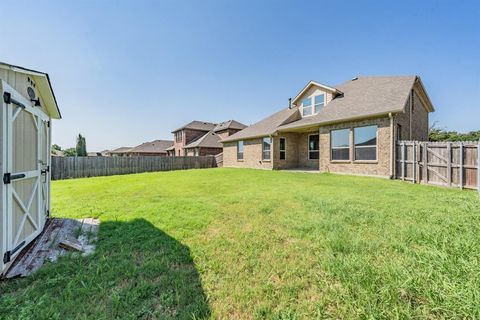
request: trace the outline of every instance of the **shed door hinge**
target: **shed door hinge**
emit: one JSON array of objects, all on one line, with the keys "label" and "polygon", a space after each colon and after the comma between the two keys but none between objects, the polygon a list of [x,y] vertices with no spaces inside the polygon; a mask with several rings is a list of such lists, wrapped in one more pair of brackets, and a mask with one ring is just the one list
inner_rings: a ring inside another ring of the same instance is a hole
[{"label": "shed door hinge", "polygon": [[47,121],[47,126],[50,127],[51,125],[51,121]]},{"label": "shed door hinge", "polygon": [[25,241],[23,241],[18,245],[13,250],[5,252],[3,259],[3,263],[5,264],[11,261],[11,257],[25,245]]}]

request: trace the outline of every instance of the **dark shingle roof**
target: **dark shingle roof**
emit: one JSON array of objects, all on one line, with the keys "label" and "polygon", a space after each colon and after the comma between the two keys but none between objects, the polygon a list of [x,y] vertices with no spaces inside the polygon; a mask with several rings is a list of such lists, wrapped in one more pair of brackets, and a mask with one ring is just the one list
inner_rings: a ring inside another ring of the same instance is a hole
[{"label": "dark shingle roof", "polygon": [[223,139],[222,142],[234,141],[243,139],[247,138],[251,138],[265,136],[269,135],[274,133],[281,124],[297,119],[300,115],[296,108],[286,108],[238,132],[230,136]]},{"label": "dark shingle roof", "polygon": [[129,150],[128,149],[128,153],[166,153],[166,149],[172,146],[173,145],[173,141],[169,140],[155,140],[153,141],[144,143],[137,146]]},{"label": "dark shingle roof", "polygon": [[247,126],[235,120],[230,120],[228,121],[227,121],[217,124],[215,128],[214,127],[214,132],[218,132],[223,130],[232,129],[241,130],[247,127]]},{"label": "dark shingle roof", "polygon": [[124,153],[130,150],[131,149],[133,148],[131,147],[119,147],[119,148],[108,151],[108,153]]},{"label": "dark shingle roof", "polygon": [[173,131],[172,132],[172,133],[185,129],[190,129],[204,131],[209,131],[214,129],[216,125],[217,124],[195,120]]},{"label": "dark shingle roof", "polygon": [[[222,140],[224,142],[239,140],[271,135],[277,131],[297,128],[305,128],[330,123],[346,121],[383,115],[390,113],[402,112],[406,104],[410,91],[413,87],[417,79],[421,82],[417,76],[370,76],[366,77],[359,77],[334,87],[337,91],[342,93],[332,100],[316,115],[302,118],[297,107],[282,110],[256,123],[229,137]],[[433,107],[427,107],[433,111]]]},{"label": "dark shingle roof", "polygon": [[335,87],[344,93],[331,101],[317,114],[279,127],[280,130],[284,129],[293,128],[306,127],[312,125],[344,121],[360,118],[404,111],[403,110],[410,92],[415,82],[416,76],[392,76],[388,77],[360,77],[355,80],[348,81]]},{"label": "dark shingle roof", "polygon": [[214,131],[210,131],[203,136],[193,142],[189,144],[184,147],[186,149],[197,147],[210,148],[222,148],[223,146],[220,142],[221,138]]}]

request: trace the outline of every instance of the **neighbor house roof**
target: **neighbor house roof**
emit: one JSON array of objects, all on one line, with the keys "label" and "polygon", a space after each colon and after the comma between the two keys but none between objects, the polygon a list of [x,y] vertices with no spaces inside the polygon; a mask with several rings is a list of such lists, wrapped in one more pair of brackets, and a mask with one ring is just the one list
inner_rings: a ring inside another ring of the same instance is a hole
[{"label": "neighbor house roof", "polygon": [[131,149],[133,148],[131,147],[119,147],[119,148],[108,151],[108,153],[124,153],[130,150]]},{"label": "neighbor house roof", "polygon": [[221,140],[223,142],[241,140],[246,138],[250,138],[266,136],[270,135],[276,132],[277,128],[284,123],[298,119],[301,116],[296,108],[286,108],[278,112],[234,134]]},{"label": "neighbor house roof", "polygon": [[[420,84],[420,88],[423,92],[425,98],[427,111],[435,111],[422,85],[419,77],[415,76],[368,76],[355,78],[339,85],[335,87],[337,95],[315,115],[306,117],[301,117],[297,107],[290,109],[283,110],[221,141],[224,142],[270,135],[278,131],[283,131],[293,129],[300,129],[325,124],[379,116],[404,111],[408,97],[416,81]],[[297,117],[291,117],[283,122],[278,118],[288,118],[281,114],[284,112],[297,112]],[[305,92],[308,87],[313,84],[310,82],[301,92]]]},{"label": "neighbor house roof", "polygon": [[43,72],[25,68],[17,66],[2,62],[0,62],[0,69],[5,69],[20,73],[27,74],[35,81],[36,86],[40,92],[44,102],[45,106],[44,106],[51,118],[57,119],[61,119],[61,115],[56,99],[51,83],[50,79],[48,74]]},{"label": "neighbor house roof", "polygon": [[200,121],[195,120],[171,132],[173,133],[185,129],[189,129],[205,131],[209,131],[214,129],[216,125],[216,124],[213,123]]},{"label": "neighbor house roof", "polygon": [[129,150],[128,149],[128,153],[166,153],[166,149],[172,146],[174,142],[170,140],[153,140],[155,141],[147,142],[143,143]]},{"label": "neighbor house roof", "polygon": [[220,142],[221,138],[212,130],[204,135],[198,139],[189,144],[184,147],[186,149],[198,147],[207,148],[221,148],[223,147],[221,143]]},{"label": "neighbor house roof", "polygon": [[224,122],[223,122],[216,125],[213,131],[216,132],[217,132],[229,129],[241,130],[247,127],[247,126],[235,120],[229,120]]},{"label": "neighbor house roof", "polygon": [[170,147],[165,149],[166,151],[170,151],[175,150],[175,146],[173,145]]}]

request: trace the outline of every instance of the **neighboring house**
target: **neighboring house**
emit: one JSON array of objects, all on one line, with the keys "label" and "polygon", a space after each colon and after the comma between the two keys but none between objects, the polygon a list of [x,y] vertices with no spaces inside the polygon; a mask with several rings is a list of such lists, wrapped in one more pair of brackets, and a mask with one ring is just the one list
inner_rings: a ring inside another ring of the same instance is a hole
[{"label": "neighboring house", "polygon": [[128,151],[133,148],[131,147],[119,147],[119,148],[111,150],[107,152],[107,156],[125,156],[127,155],[127,151]]},{"label": "neighboring house", "polygon": [[167,149],[173,146],[173,141],[169,140],[156,140],[144,143],[125,151],[126,156],[167,156]]},{"label": "neighboring house", "polygon": [[41,72],[0,62],[0,175],[2,179],[0,186],[0,275],[4,272],[29,244],[33,240],[43,231],[47,218],[50,213],[50,199],[51,135],[52,119],[61,119],[61,116],[48,74]]},{"label": "neighboring house", "polygon": [[216,155],[222,152],[223,145],[220,142],[221,139],[229,136],[245,128],[245,125],[235,120],[230,120],[218,124],[199,121],[193,121],[184,126],[173,131],[174,137],[174,145],[167,150],[170,156],[197,156]]},{"label": "neighboring house", "polygon": [[323,172],[330,172],[391,177],[395,175],[395,140],[428,140],[428,116],[434,109],[419,76],[393,76],[391,77],[358,77],[334,87],[310,81],[291,102],[290,106],[233,135],[223,139],[223,164],[227,167],[242,167],[272,169],[311,169]]},{"label": "neighboring house", "polygon": [[102,157],[100,156],[108,156],[109,152],[109,150],[102,150],[104,151],[96,152],[89,152],[88,151],[87,156],[91,157],[96,156]]}]

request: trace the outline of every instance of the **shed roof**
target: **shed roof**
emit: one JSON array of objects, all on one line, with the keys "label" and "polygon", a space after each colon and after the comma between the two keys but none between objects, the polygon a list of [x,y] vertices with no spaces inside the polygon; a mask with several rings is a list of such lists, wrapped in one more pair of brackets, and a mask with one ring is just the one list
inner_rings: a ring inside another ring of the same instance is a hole
[{"label": "shed roof", "polygon": [[174,142],[171,140],[153,140],[155,141],[147,142],[143,143],[135,147],[134,147],[127,151],[129,153],[166,153],[166,149],[172,146]]},{"label": "shed roof", "polygon": [[54,92],[51,83],[50,78],[48,74],[43,72],[30,69],[2,62],[0,62],[0,68],[11,70],[11,71],[26,74],[33,78],[33,79],[37,85],[37,87],[41,94],[47,111],[51,118],[57,119],[61,119],[61,115]]}]

